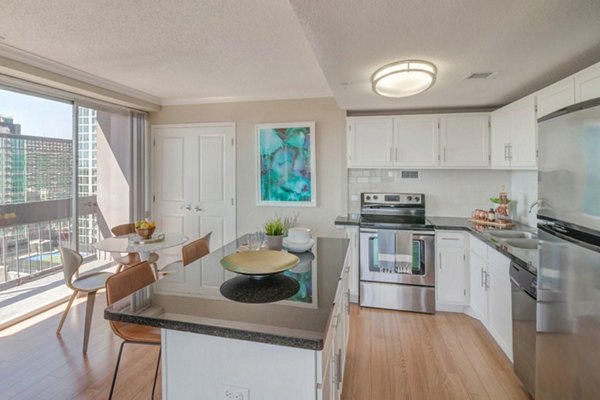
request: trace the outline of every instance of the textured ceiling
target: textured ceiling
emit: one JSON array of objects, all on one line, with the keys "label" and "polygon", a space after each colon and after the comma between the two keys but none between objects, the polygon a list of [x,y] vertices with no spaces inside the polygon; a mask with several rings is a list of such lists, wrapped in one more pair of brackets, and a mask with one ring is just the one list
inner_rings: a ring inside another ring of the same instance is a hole
[{"label": "textured ceiling", "polygon": [[75,0],[3,0],[1,4],[2,14],[0,33],[5,39],[2,43],[167,100],[248,99],[331,96],[329,88],[287,0],[258,0],[248,1],[226,0],[203,1],[185,0],[163,1]]},{"label": "textured ceiling", "polygon": [[[377,109],[404,109],[493,106],[506,104],[600,60],[600,0],[404,0],[327,0],[290,0],[337,101],[341,108],[354,110]],[[404,59],[423,59],[433,62],[438,68],[437,83],[428,91],[418,95],[401,99],[384,98],[373,93],[370,86],[370,76],[378,68],[386,64]],[[495,76],[481,80],[463,80],[470,72],[499,72]]]},{"label": "textured ceiling", "polygon": [[[386,109],[423,109],[495,106],[505,104],[600,60],[600,0],[443,0],[188,0],[154,1],[130,0],[1,0],[2,22],[0,26],[0,56],[3,44],[161,98],[165,104],[238,100],[297,98],[334,95],[341,108],[353,110]],[[436,64],[439,72],[436,84],[427,92],[405,99],[386,99],[371,92],[369,77],[379,67],[398,59],[426,59]],[[463,80],[469,72],[498,72],[488,80]]]}]

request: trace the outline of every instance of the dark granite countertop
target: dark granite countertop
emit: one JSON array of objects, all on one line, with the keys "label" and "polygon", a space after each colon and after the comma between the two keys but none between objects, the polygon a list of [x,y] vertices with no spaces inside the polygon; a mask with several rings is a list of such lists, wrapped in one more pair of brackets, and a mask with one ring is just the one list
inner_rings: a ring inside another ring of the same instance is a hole
[{"label": "dark granite countertop", "polygon": [[[331,238],[318,238],[311,252],[297,254],[301,260],[299,265],[283,274],[283,279],[290,278],[299,284],[300,289],[296,294],[281,301],[269,303],[247,303],[232,301],[222,295],[219,289],[222,284],[239,281],[241,276],[224,270],[219,262],[223,257],[236,251],[239,245],[247,243],[244,237],[206,255],[197,262],[184,267],[179,265],[174,272],[145,290],[149,295],[149,307],[139,311],[133,311],[129,297],[106,308],[104,315],[106,319],[133,323],[169,329],[264,343],[315,350],[322,350],[326,335],[349,241],[345,239]],[[253,293],[252,302],[262,295],[261,290]],[[265,292],[273,292],[269,286]]]},{"label": "dark granite countertop", "polygon": [[337,225],[358,226],[359,224],[360,216],[356,215],[349,214],[345,216],[338,216],[335,221],[335,225]]},{"label": "dark granite countertop", "polygon": [[[450,217],[427,217],[427,220],[434,225],[436,230],[462,230],[467,231],[491,247],[509,258],[522,267],[526,268],[532,273],[537,274],[538,250],[530,250],[520,249],[508,246],[501,241],[492,237],[489,232],[496,229],[491,228],[487,228],[469,221],[468,218]],[[521,223],[516,222],[513,230],[526,231],[537,235],[537,229]]]}]

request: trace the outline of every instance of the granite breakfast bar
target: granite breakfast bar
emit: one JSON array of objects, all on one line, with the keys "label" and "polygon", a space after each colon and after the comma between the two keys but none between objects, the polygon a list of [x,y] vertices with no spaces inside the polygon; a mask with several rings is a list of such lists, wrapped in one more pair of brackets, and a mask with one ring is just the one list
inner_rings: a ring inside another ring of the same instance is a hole
[{"label": "granite breakfast bar", "polygon": [[[221,268],[220,259],[237,251],[238,245],[246,242],[242,239],[232,242],[185,267],[179,266],[167,277],[152,285],[147,307],[135,311],[127,299],[105,309],[105,319],[161,327],[163,399],[226,399],[228,395],[240,395],[232,398],[309,400],[338,398],[341,392],[345,352],[349,329],[349,308],[347,239],[319,238],[311,252],[297,254],[301,261],[295,268],[278,275],[278,279],[260,281],[243,278]],[[288,279],[301,288],[293,295],[285,294],[285,283]],[[231,301],[232,293],[238,301]]]}]

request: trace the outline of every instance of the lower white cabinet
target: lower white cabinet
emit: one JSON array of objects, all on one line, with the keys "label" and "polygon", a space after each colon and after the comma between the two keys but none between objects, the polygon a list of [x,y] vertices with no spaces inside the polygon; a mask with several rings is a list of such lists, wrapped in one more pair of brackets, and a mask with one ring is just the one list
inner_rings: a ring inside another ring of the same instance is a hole
[{"label": "lower white cabinet", "polygon": [[481,321],[512,362],[512,320],[511,291],[509,271],[511,260],[492,248],[487,248],[486,257],[482,257],[481,251],[477,251],[483,244],[480,240],[471,236],[470,240],[471,244],[469,272],[470,278],[470,304],[473,316]]},{"label": "lower white cabinet", "polygon": [[464,305],[468,304],[466,277],[466,269],[465,242],[464,233],[438,232],[436,235],[436,247],[437,251],[436,270],[436,299],[438,304],[460,305]]}]

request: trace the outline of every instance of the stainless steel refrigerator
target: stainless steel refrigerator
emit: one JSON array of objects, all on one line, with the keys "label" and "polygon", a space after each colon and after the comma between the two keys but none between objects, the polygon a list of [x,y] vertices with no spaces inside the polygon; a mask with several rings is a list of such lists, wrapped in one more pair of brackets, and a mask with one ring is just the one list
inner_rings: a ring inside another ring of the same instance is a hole
[{"label": "stainless steel refrigerator", "polygon": [[544,117],[538,121],[539,158],[538,193],[539,205],[538,218],[540,256],[538,272],[536,339],[536,400],[600,399],[600,98],[571,106]]}]

